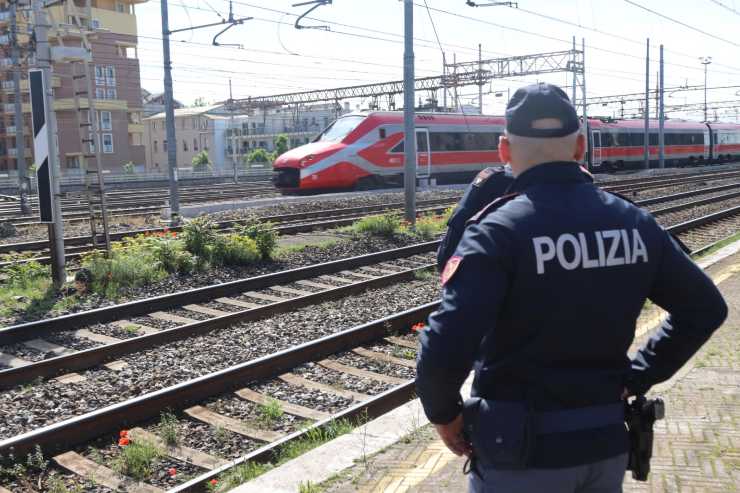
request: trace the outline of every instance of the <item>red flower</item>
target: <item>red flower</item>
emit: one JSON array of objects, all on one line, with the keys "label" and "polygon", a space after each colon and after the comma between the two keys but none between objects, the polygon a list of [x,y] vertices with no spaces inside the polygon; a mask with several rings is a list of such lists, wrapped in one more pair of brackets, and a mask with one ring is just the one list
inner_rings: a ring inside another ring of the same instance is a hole
[{"label": "red flower", "polygon": [[168,469],[168,475],[171,477],[175,477],[177,473],[176,469],[173,467]]},{"label": "red flower", "polygon": [[209,482],[211,486],[216,486],[218,484],[218,480],[216,479],[211,479],[213,480],[209,480],[211,481]]},{"label": "red flower", "polygon": [[120,437],[118,444],[122,447],[126,446],[130,444],[130,441],[128,437],[122,437],[121,439]]},{"label": "red flower", "polygon": [[425,325],[423,322],[419,322],[419,323],[414,324],[411,328],[413,331],[418,332],[422,331],[424,329]]},{"label": "red flower", "polygon": [[129,433],[127,429],[126,431],[125,429],[120,431],[119,436],[121,438],[127,438]]}]

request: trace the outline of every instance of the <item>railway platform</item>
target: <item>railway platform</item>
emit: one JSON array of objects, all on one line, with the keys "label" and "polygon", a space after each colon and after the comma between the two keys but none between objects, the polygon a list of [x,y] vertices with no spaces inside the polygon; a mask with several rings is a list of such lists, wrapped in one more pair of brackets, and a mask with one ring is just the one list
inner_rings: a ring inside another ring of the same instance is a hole
[{"label": "railway platform", "polygon": [[[634,482],[627,473],[623,490],[628,493],[661,492],[722,493],[740,491],[740,337],[740,241],[724,248],[700,262],[719,286],[730,307],[728,319],[707,344],[670,380],[653,389],[650,394],[662,396],[666,403],[666,419],[656,424],[654,456],[649,482]],[[420,411],[418,400],[412,402],[302,456],[234,490],[240,493],[264,491],[279,492],[347,493],[416,492],[454,493],[467,491],[467,479],[462,473],[464,460],[455,456],[446,449]],[[656,307],[649,307],[638,322],[638,334],[634,347],[648,337],[661,315]]]}]

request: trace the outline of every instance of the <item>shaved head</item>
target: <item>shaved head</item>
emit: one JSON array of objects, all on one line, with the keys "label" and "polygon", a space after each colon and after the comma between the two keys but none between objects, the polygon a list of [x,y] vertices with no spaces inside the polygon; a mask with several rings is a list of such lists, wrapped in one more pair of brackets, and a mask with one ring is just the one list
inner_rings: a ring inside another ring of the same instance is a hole
[{"label": "shaved head", "polygon": [[[501,137],[501,142],[499,147],[502,160],[509,163],[515,176],[529,168],[542,163],[557,161],[578,161],[583,157],[585,146],[585,140],[579,130],[566,136],[545,138],[541,137],[525,137],[508,133]],[[543,129],[551,129],[562,128],[562,122],[551,117],[532,121],[532,128]]]}]

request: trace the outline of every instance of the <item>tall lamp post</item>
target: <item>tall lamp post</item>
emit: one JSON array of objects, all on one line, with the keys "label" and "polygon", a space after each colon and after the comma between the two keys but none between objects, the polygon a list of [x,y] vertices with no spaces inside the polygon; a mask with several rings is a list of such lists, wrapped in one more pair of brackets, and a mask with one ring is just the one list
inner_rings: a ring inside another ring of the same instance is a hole
[{"label": "tall lamp post", "polygon": [[712,59],[711,55],[706,57],[700,57],[699,59],[704,66],[704,122],[708,121],[707,95],[707,79],[708,65],[712,63]]}]

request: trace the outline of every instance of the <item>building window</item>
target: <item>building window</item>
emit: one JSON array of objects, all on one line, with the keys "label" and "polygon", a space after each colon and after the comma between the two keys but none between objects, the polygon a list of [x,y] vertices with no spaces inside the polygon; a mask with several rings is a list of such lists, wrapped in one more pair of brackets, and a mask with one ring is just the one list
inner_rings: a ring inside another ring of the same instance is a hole
[{"label": "building window", "polygon": [[88,134],[90,154],[91,153],[95,153],[96,151],[96,144],[99,140],[99,135],[93,136],[93,134]]},{"label": "building window", "polygon": [[197,129],[197,118],[193,118],[192,120],[191,118],[191,125],[192,129]]},{"label": "building window", "polygon": [[105,72],[106,84],[109,86],[116,86],[116,82],[115,67],[110,65],[105,67]]},{"label": "building window", "polygon": [[193,149],[194,151],[198,151],[199,150],[198,145],[198,140],[194,138],[193,141]]},{"label": "building window", "polygon": [[107,99],[111,99],[112,100],[117,99],[117,92],[116,88],[108,88],[106,91],[107,95]]},{"label": "building window", "polygon": [[69,169],[75,169],[79,168],[79,161],[77,156],[67,156],[66,159],[66,167]]},{"label": "building window", "polygon": [[128,13],[125,4],[121,2],[116,2],[116,11],[119,13]]},{"label": "building window", "polygon": [[94,29],[100,29],[100,20],[98,19],[92,19],[91,23],[91,27]]},{"label": "building window", "polygon": [[159,152],[158,149],[158,141],[155,140],[153,143],[153,148],[155,153],[158,152]]},{"label": "building window", "polygon": [[167,140],[164,140],[163,143],[163,151],[166,152],[168,151],[168,144]]},{"label": "building window", "polygon": [[186,152],[188,151],[188,145],[187,140],[183,140],[183,151]]},{"label": "building window", "polygon": [[100,111],[100,122],[101,130],[108,130],[108,131],[112,130],[112,119],[110,111]]},{"label": "building window", "polygon": [[105,71],[103,66],[100,66],[96,65],[95,68],[95,81],[96,85],[105,85]]},{"label": "building window", "polygon": [[107,154],[111,154],[114,152],[113,141],[113,135],[108,133],[106,134],[102,134],[102,148],[103,152]]},{"label": "building window", "polygon": [[95,97],[97,99],[105,99],[106,97],[106,93],[104,88],[96,88]]}]

